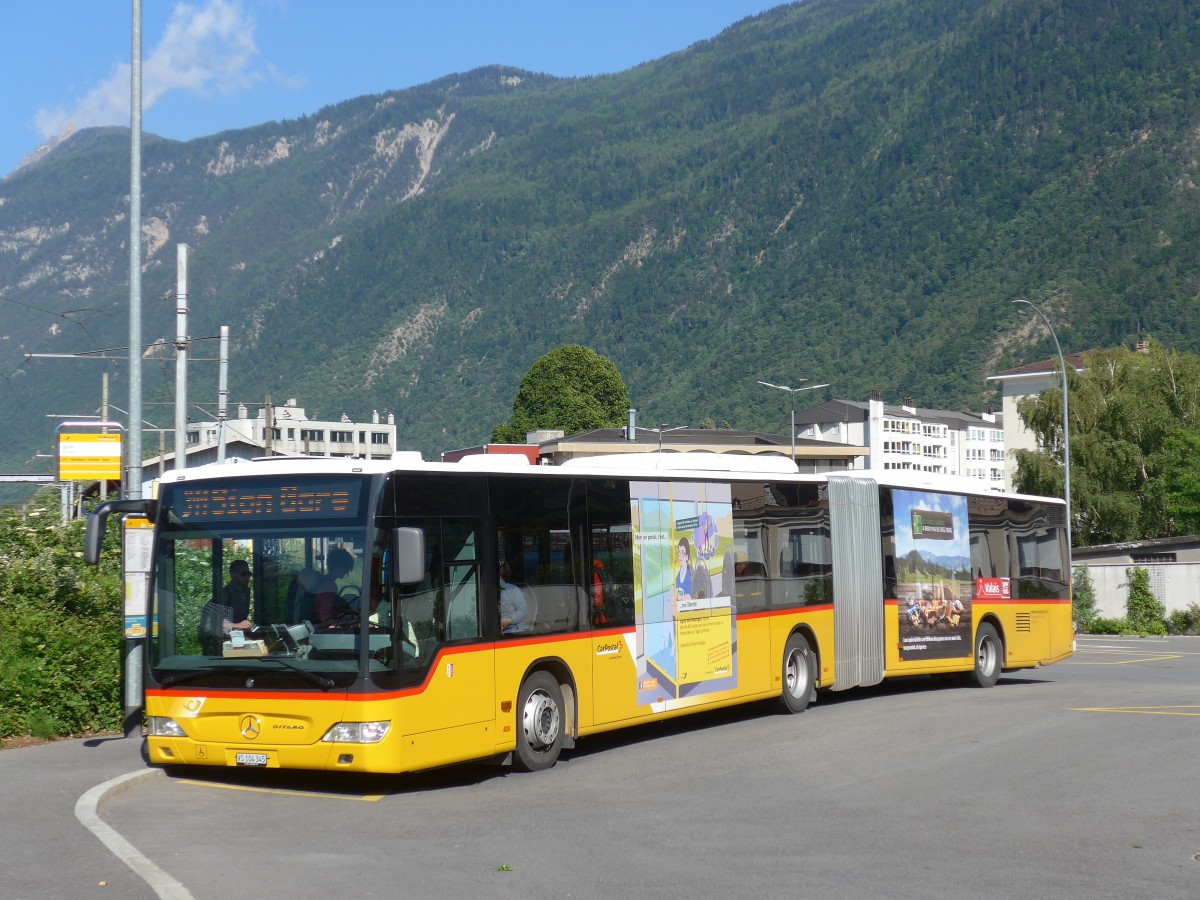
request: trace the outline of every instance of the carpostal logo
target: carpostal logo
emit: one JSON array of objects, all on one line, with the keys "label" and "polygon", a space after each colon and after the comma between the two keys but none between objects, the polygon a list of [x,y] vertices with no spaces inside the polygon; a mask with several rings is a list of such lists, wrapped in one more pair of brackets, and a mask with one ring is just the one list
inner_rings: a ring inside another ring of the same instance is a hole
[{"label": "carpostal logo", "polygon": [[615,643],[607,642],[596,645],[596,655],[612,655],[619,654],[622,648],[620,643]]}]

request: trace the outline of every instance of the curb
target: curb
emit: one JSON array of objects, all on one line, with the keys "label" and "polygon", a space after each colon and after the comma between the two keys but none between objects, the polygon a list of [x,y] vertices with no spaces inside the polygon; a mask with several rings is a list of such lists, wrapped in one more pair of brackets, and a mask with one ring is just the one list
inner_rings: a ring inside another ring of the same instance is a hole
[{"label": "curb", "polygon": [[142,779],[164,775],[159,769],[144,769],[120,776],[93,787],[80,797],[75,806],[75,815],[78,821],[105,845],[111,852],[154,890],[157,896],[163,900],[195,900],[189,891],[177,880],[153,863],[117,832],[101,820],[98,813],[99,804],[107,797],[118,794]]}]

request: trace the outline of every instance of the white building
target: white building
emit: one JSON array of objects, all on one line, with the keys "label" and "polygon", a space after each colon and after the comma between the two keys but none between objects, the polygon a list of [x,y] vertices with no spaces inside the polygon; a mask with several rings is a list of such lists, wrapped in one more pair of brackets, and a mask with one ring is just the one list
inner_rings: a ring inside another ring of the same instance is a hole
[{"label": "white building", "polygon": [[989,413],[956,412],[915,407],[908,398],[901,406],[885,405],[876,393],[868,403],[834,400],[796,414],[797,438],[867,447],[868,458],[856,462],[856,467],[877,470],[909,470],[970,477],[996,490],[1004,489],[1005,436],[1002,416]]},{"label": "white building", "polygon": [[[1003,420],[1007,423],[1005,448],[1006,452],[1004,480],[1005,490],[1011,491],[1016,470],[1016,460],[1012,451],[1019,449],[1034,451],[1039,449],[1035,435],[1027,429],[1017,410],[1017,402],[1026,396],[1037,395],[1051,387],[1058,388],[1061,383],[1059,362],[1056,358],[1004,371],[988,377],[988,382],[999,382],[1001,391]],[[1087,353],[1070,353],[1064,356],[1065,365],[1077,372],[1082,372]]]},{"label": "white building", "polygon": [[[296,455],[374,459],[389,459],[396,448],[396,429],[394,415],[389,413],[382,422],[378,412],[373,413],[371,423],[352,422],[346,414],[336,421],[310,419],[294,398],[280,406],[265,404],[252,419],[245,405],[239,405],[235,416],[224,423],[224,458],[237,460],[274,455]],[[218,461],[222,439],[219,422],[213,421],[190,422],[187,427],[187,466],[195,466]],[[143,465],[144,479],[152,479],[174,468],[174,452],[163,452],[158,456],[147,459]]]}]

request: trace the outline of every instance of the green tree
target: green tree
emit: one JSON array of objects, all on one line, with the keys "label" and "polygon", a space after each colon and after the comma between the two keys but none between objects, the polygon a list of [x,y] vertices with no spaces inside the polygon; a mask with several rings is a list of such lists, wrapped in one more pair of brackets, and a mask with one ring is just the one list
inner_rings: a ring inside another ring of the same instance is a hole
[{"label": "green tree", "polygon": [[1164,457],[1167,463],[1164,469],[1164,484],[1166,495],[1166,508],[1168,531],[1172,534],[1200,534],[1200,431],[1179,431],[1168,439],[1164,448]]},{"label": "green tree", "polygon": [[1095,593],[1088,566],[1085,564],[1075,569],[1073,573],[1072,597],[1073,619],[1080,631],[1086,633],[1097,614]]},{"label": "green tree", "polygon": [[[1081,373],[1068,373],[1069,394],[1073,539],[1077,545],[1155,538],[1195,531],[1200,525],[1200,479],[1193,474],[1200,459],[1200,357],[1163,348],[1150,341],[1146,352],[1118,349],[1092,354]],[[1017,450],[1017,490],[1057,496],[1063,491],[1061,393],[1057,387],[1020,401],[1017,410],[1038,440],[1039,451]]]},{"label": "green tree", "polygon": [[538,430],[561,430],[570,435],[597,428],[618,426],[625,421],[629,404],[628,391],[615,365],[588,348],[576,345],[568,345],[553,350],[538,359],[523,378],[513,404],[513,415],[510,422],[499,424],[493,429],[492,440],[497,443],[522,443],[528,432]]},{"label": "green tree", "polygon": [[1127,611],[1126,620],[1131,630],[1140,634],[1151,634],[1166,635],[1165,619],[1166,613],[1164,604],[1155,597],[1150,588],[1148,571],[1141,567],[1135,566],[1126,570],[1128,580]]}]

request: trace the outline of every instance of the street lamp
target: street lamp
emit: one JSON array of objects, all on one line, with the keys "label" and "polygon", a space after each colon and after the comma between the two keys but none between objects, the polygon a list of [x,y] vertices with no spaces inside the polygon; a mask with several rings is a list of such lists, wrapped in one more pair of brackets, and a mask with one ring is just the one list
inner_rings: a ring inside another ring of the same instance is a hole
[{"label": "street lamp", "polygon": [[800,385],[795,387],[785,386],[775,384],[761,380],[756,383],[760,385],[789,392],[791,400],[790,424],[791,438],[791,459],[795,463],[795,393],[802,391],[813,390],[830,386],[826,384],[808,386],[804,385],[807,379],[800,379]]},{"label": "street lamp", "polygon": [[690,426],[685,425],[683,426],[668,427],[667,423],[662,423],[658,429],[650,429],[658,434],[659,451],[661,452],[662,448],[663,434],[669,432],[688,429]]},{"label": "street lamp", "polygon": [[1070,462],[1067,375],[1067,371],[1060,344],[1051,323],[1041,309],[1031,301],[1019,299],[1012,301],[1014,304],[1025,305],[1033,309],[1045,324],[1054,341],[1060,364],[1062,383],[1062,409],[1064,476],[1064,491],[1066,506],[1066,530],[1068,541],[1068,554],[1071,547],[1071,506],[1070,483]]}]

